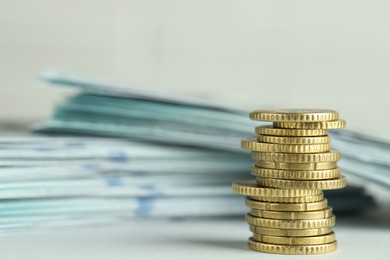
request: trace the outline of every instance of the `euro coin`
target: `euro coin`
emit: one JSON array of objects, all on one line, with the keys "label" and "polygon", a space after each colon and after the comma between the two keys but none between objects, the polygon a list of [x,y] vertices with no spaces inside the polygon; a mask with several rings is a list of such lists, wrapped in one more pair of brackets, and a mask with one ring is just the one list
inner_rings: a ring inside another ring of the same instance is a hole
[{"label": "euro coin", "polygon": [[304,129],[334,129],[345,128],[346,124],[345,120],[340,119],[340,120],[335,121],[317,122],[276,122],[272,125],[276,128],[283,128]]},{"label": "euro coin", "polygon": [[337,241],[332,242],[327,244],[317,245],[301,245],[297,246],[285,245],[279,245],[260,242],[254,241],[251,237],[248,242],[248,248],[255,251],[269,253],[277,254],[300,255],[305,255],[322,254],[332,252],[337,249]]},{"label": "euro coin", "polygon": [[242,149],[247,150],[262,152],[270,152],[293,153],[315,153],[326,152],[330,150],[330,144],[319,144],[297,145],[288,144],[290,145],[277,144],[263,143],[257,141],[256,136],[251,138],[246,138],[241,141],[241,145]]},{"label": "euro coin", "polygon": [[257,184],[255,180],[244,180],[240,181],[235,181],[232,186],[233,192],[243,195],[252,196],[278,197],[299,197],[306,196],[322,194],[320,190],[311,190],[307,189],[305,190],[293,189],[295,190],[287,189],[279,189],[263,187]]},{"label": "euro coin", "polygon": [[321,194],[309,196],[295,197],[270,197],[264,196],[260,197],[256,196],[250,196],[253,200],[265,202],[269,202],[286,203],[300,203],[317,202],[321,201],[324,199],[322,191]]},{"label": "euro coin", "polygon": [[331,232],[333,233],[323,235],[308,237],[294,237],[272,236],[268,235],[253,233],[252,239],[256,241],[273,244],[284,245],[293,245],[291,246],[300,245],[314,245],[327,244],[335,241],[336,239],[334,232]]},{"label": "euro coin", "polygon": [[323,136],[328,135],[328,130],[326,129],[289,129],[275,128],[274,129],[272,125],[270,126],[257,126],[255,129],[256,134],[261,135],[267,135],[276,136],[289,137],[287,136],[299,137],[314,136],[312,137],[319,136]]},{"label": "euro coin", "polygon": [[250,214],[246,214],[246,220],[249,225],[251,225],[269,228],[288,229],[313,229],[320,228],[331,227],[335,225],[336,219],[334,215],[328,218],[321,219],[301,220],[294,220],[274,219],[262,218],[254,216]]},{"label": "euro coin", "polygon": [[301,189],[316,190],[314,189],[323,190],[327,190],[338,189],[342,188],[346,186],[346,178],[341,174],[340,177],[336,179],[320,180],[285,180],[281,179],[261,178],[257,178],[257,183],[263,186],[284,189]]},{"label": "euro coin", "polygon": [[329,136],[309,137],[286,137],[276,136],[258,135],[256,139],[260,142],[268,143],[289,144],[319,144],[328,143],[330,142],[330,138]]},{"label": "euro coin", "polygon": [[333,149],[328,152],[318,153],[301,154],[283,153],[279,153],[271,152],[267,153],[263,152],[251,152],[251,156],[254,160],[269,161],[277,162],[294,163],[312,163],[335,162],[340,160],[341,156],[340,152]]},{"label": "euro coin", "polygon": [[275,211],[271,211],[255,209],[251,209],[250,214],[253,216],[264,218],[273,219],[294,220],[305,220],[324,219],[332,216],[333,215],[333,211],[331,207],[321,210],[316,211],[300,212],[295,212]]},{"label": "euro coin", "polygon": [[322,170],[333,169],[337,167],[337,163],[335,162],[330,162],[310,163],[288,163],[280,162],[264,161],[260,161],[256,160],[254,164],[258,167],[272,169],[294,170],[307,170],[305,171],[314,170]]},{"label": "euro coin", "polygon": [[327,200],[325,199],[321,201],[317,202],[301,203],[278,203],[262,202],[254,200],[250,198],[246,198],[245,205],[250,208],[254,209],[272,211],[277,211],[298,212],[304,212],[321,210],[327,208]]},{"label": "euro coin", "polygon": [[281,229],[269,228],[261,227],[250,225],[250,231],[254,233],[268,235],[277,236],[292,237],[290,236],[299,237],[316,236],[321,235],[328,234],[332,232],[332,228],[328,227],[327,228],[307,229]]},{"label": "euro coin", "polygon": [[334,179],[340,177],[340,169],[338,168],[331,169],[325,170],[289,170],[271,169],[261,168],[253,165],[251,169],[251,174],[258,177],[278,179],[306,180],[317,180]]},{"label": "euro coin", "polygon": [[282,109],[278,110],[256,110],[250,113],[250,118],[253,120],[260,121],[283,122],[290,122],[292,121],[305,122],[333,121],[339,118],[338,112],[332,110],[314,109]]}]

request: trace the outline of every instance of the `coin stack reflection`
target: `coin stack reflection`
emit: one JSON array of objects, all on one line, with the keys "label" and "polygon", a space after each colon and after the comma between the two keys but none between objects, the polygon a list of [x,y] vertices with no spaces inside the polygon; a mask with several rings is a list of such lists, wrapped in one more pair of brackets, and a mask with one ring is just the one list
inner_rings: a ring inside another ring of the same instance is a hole
[{"label": "coin stack reflection", "polygon": [[251,209],[246,218],[253,235],[248,242],[248,248],[256,251],[281,254],[317,254],[335,251],[337,246],[337,242],[332,228],[335,224],[335,217],[323,194],[322,190],[338,189],[345,187],[346,183],[345,177],[341,175],[336,163],[340,158],[340,152],[330,149],[330,138],[328,134],[328,129],[345,128],[345,121],[341,119],[336,111],[328,110],[294,109],[290,110],[256,110],[249,115],[252,120],[273,122],[273,125],[256,127],[256,137],[242,139],[241,148],[252,151],[254,162],[250,173],[256,177],[252,180],[237,181],[233,183],[233,191],[239,194],[246,195],[246,205]]}]

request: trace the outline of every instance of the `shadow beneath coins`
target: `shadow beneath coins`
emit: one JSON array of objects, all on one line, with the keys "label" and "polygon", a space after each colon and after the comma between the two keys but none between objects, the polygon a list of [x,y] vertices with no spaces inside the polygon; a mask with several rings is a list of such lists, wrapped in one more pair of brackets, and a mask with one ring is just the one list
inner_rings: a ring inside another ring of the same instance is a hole
[{"label": "shadow beneath coins", "polygon": [[198,239],[188,239],[180,241],[180,243],[186,243],[199,246],[200,247],[206,247],[219,248],[228,249],[243,250],[247,251],[247,241],[243,239],[244,240],[218,240]]}]

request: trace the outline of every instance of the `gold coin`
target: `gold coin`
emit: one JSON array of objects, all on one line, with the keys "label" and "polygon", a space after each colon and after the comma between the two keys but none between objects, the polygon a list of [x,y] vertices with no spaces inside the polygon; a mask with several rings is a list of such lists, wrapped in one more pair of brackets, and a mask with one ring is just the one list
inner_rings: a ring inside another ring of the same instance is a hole
[{"label": "gold coin", "polygon": [[297,212],[275,211],[271,211],[255,209],[251,209],[250,214],[254,216],[263,218],[272,219],[294,220],[305,220],[324,219],[332,216],[333,215],[333,211],[331,207],[329,207],[323,210],[314,211],[302,212]]},{"label": "gold coin", "polygon": [[268,143],[289,144],[319,144],[328,143],[330,142],[330,138],[329,136],[309,137],[286,137],[276,136],[258,135],[256,139],[260,142]]},{"label": "gold coin", "polygon": [[255,209],[273,211],[284,211],[291,212],[289,211],[300,212],[304,211],[302,212],[314,211],[323,209],[327,208],[327,200],[325,199],[321,201],[317,202],[305,203],[276,203],[262,202],[254,200],[250,198],[246,198],[245,205],[250,208]]},{"label": "gold coin", "polygon": [[241,141],[241,149],[262,152],[270,152],[293,153],[315,153],[326,152],[330,150],[330,144],[325,144],[295,145],[289,144],[291,145],[278,144],[262,143],[257,141],[255,137],[247,138]]},{"label": "gold coin", "polygon": [[279,229],[260,227],[250,225],[250,231],[254,233],[268,235],[277,236],[292,237],[290,236],[299,237],[316,236],[321,235],[328,234],[332,232],[332,228],[328,227],[327,228],[309,229]]},{"label": "gold coin", "polygon": [[345,120],[340,119],[340,120],[335,121],[317,122],[276,122],[272,125],[276,128],[283,128],[304,129],[332,129],[345,128],[346,124]]},{"label": "gold coin", "polygon": [[232,186],[233,192],[244,195],[250,196],[254,196],[277,197],[299,197],[306,196],[322,194],[320,190],[311,190],[307,189],[303,190],[295,189],[294,190],[288,189],[279,189],[263,187],[257,184],[255,180],[243,180],[241,181],[235,181]]},{"label": "gold coin", "polygon": [[328,130],[326,129],[289,129],[273,128],[273,126],[257,126],[255,130],[257,134],[261,135],[282,136],[286,137],[287,136],[294,136],[298,137],[303,136],[303,137],[308,136],[323,136],[328,135]]},{"label": "gold coin", "polygon": [[337,249],[337,241],[332,242],[327,244],[317,245],[304,245],[298,246],[284,245],[280,245],[257,242],[250,238],[248,242],[248,248],[255,251],[269,253],[278,254],[299,255],[303,255],[322,254],[332,252]]},{"label": "gold coin", "polygon": [[293,170],[301,170],[305,171],[312,170],[324,170],[333,169],[337,167],[337,162],[331,162],[309,163],[286,163],[282,162],[262,161],[256,160],[254,164],[258,167],[272,169]]},{"label": "gold coin", "polygon": [[253,233],[252,239],[256,241],[266,243],[282,245],[290,245],[294,246],[299,245],[314,245],[327,244],[335,241],[336,239],[334,232],[332,232],[329,234],[317,236],[305,237],[294,237],[272,236],[268,235]]},{"label": "gold coin", "polygon": [[310,181],[310,180],[305,181],[301,180],[285,180],[281,179],[261,178],[256,179],[258,184],[263,186],[284,189],[303,189],[316,190],[314,189],[323,190],[327,190],[338,189],[342,188],[346,186],[346,178],[342,174],[338,179],[319,180],[314,180]]},{"label": "gold coin", "polygon": [[269,152],[271,153],[259,152],[252,152],[251,154],[252,158],[256,160],[269,161],[277,162],[294,163],[311,163],[330,162],[334,162],[340,160],[341,156],[340,152],[333,149],[328,152],[321,153],[303,154],[281,153]]},{"label": "gold coin", "polygon": [[249,225],[251,225],[269,228],[288,229],[313,229],[320,228],[331,227],[335,225],[336,219],[334,215],[328,218],[321,219],[303,220],[292,220],[274,219],[262,218],[254,216],[247,214],[246,216],[246,220]]},{"label": "gold coin", "polygon": [[253,120],[260,121],[283,122],[297,121],[300,122],[310,122],[329,121],[333,121],[339,118],[338,112],[331,110],[317,109],[319,110],[311,109],[281,109],[279,110],[256,110],[250,113],[250,118]]},{"label": "gold coin", "polygon": [[318,202],[324,200],[323,193],[322,193],[318,195],[307,196],[297,197],[268,197],[264,196],[260,197],[256,196],[249,196],[254,200],[264,202],[268,202],[287,203],[299,203]]},{"label": "gold coin", "polygon": [[338,168],[331,169],[325,170],[296,170],[292,171],[292,170],[269,169],[257,167],[254,164],[251,169],[251,174],[258,177],[278,179],[282,179],[305,180],[315,180],[334,179],[340,177],[340,169]]}]

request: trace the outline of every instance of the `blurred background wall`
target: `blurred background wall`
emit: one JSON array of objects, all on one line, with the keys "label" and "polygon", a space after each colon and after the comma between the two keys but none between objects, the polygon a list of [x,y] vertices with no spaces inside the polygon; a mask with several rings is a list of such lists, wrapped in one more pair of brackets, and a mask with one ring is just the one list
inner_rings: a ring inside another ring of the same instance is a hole
[{"label": "blurred background wall", "polygon": [[43,68],[63,68],[88,76],[124,83],[136,82],[142,85],[150,85],[157,89],[173,90],[194,95],[228,100],[234,103],[255,104],[259,107],[267,106],[296,107],[320,107],[337,109],[349,124],[349,128],[387,136],[390,126],[387,114],[390,110],[390,1],[327,0],[323,1],[301,0],[250,0],[222,0],[172,1],[144,0],[140,1],[78,0],[56,1],[50,0],[0,0],[0,121],[41,120],[51,114],[52,106],[69,91],[43,87],[36,78]]}]

